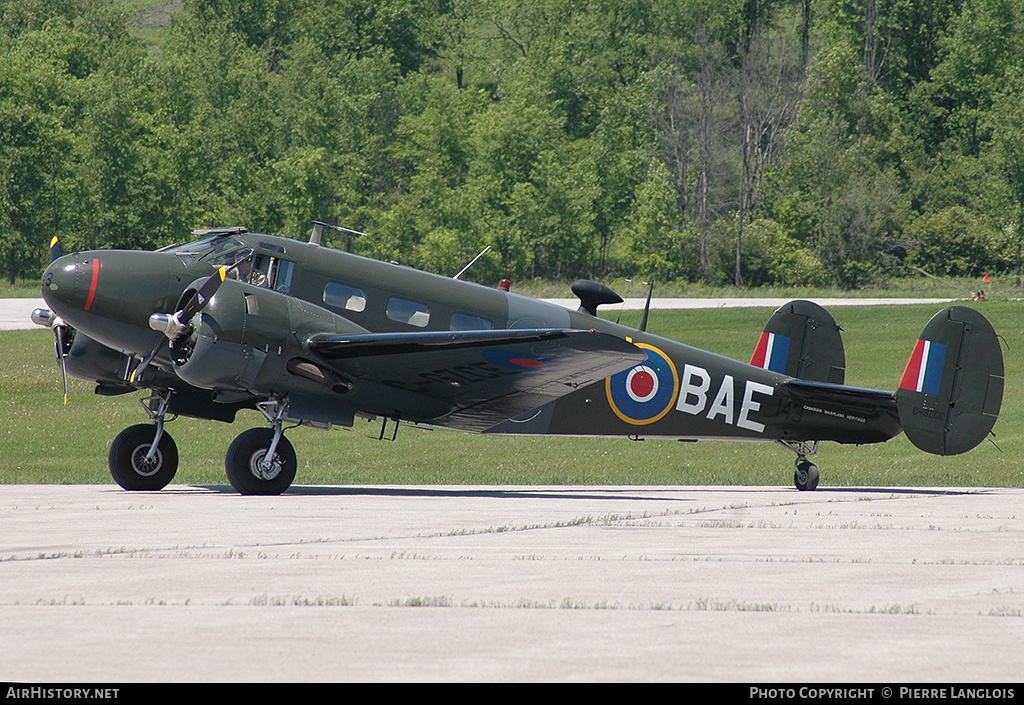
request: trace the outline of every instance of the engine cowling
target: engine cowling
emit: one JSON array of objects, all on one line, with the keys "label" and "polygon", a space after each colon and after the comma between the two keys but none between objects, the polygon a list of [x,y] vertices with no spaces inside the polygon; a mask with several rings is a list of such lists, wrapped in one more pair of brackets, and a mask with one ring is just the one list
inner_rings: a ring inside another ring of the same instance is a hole
[{"label": "engine cowling", "polygon": [[306,358],[302,344],[310,335],[326,331],[347,334],[367,333],[365,329],[324,308],[282,293],[229,280],[224,282],[215,295],[192,322],[192,333],[172,343],[172,357],[177,375],[192,386],[214,390],[220,395],[245,394],[279,397],[295,393],[333,398],[346,392],[350,385],[337,374]]}]

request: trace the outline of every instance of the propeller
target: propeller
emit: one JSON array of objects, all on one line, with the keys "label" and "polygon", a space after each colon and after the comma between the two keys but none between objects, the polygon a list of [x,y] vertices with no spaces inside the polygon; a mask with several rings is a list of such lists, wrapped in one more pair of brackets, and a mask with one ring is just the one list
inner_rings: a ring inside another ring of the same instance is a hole
[{"label": "propeller", "polygon": [[[50,310],[43,308],[38,308],[32,312],[31,319],[34,323],[51,329],[54,333],[54,344],[56,356],[61,368],[62,376],[64,405],[68,405],[68,387],[66,359],[74,339],[75,329],[70,326],[61,318]],[[62,256],[59,238],[55,235],[51,240],[49,258],[50,264]]]},{"label": "propeller", "polygon": [[161,313],[155,313],[150,317],[149,324],[152,329],[163,332],[171,342],[179,340],[190,333],[192,329],[190,323],[193,317],[202,310],[220,287],[227,275],[228,268],[218,267],[216,272],[206,279],[192,297],[177,311],[171,314]]},{"label": "propeller", "polygon": [[[203,310],[219,289],[229,273],[248,258],[242,257],[229,267],[217,266],[216,271],[205,280],[188,300],[174,313],[155,313],[150,316],[149,323],[151,329],[163,332],[169,341],[172,351],[178,349],[179,344],[193,332],[191,321],[197,313]],[[160,341],[132,374],[130,381],[141,380],[146,369],[157,354],[164,342]]]},{"label": "propeller", "polygon": [[[180,362],[187,358],[188,352],[179,347],[180,343],[192,333],[193,329],[190,321],[201,311],[213,297],[233,267],[218,267],[214,274],[207,278],[181,308],[172,314],[158,313],[151,315],[149,322],[151,329],[163,332],[167,338],[172,351],[181,356]],[[130,382],[141,380],[143,375],[163,344],[162,340],[153,349],[136,370],[132,372]]]},{"label": "propeller", "polygon": [[46,308],[36,308],[31,315],[31,320],[37,324],[51,329],[54,333],[54,344],[57,359],[61,366],[63,382],[64,404],[68,404],[68,389],[66,359],[74,339],[75,330],[56,314]]}]

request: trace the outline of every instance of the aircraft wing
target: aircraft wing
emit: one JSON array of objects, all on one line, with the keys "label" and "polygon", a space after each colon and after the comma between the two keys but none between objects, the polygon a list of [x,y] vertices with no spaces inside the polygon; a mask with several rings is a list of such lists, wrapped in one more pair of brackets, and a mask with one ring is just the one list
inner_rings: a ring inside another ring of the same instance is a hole
[{"label": "aircraft wing", "polygon": [[351,381],[354,398],[372,394],[380,413],[465,430],[483,430],[646,360],[646,353],[626,340],[593,331],[537,329],[529,330],[504,330],[358,334],[354,335],[318,334],[307,340],[306,348],[336,373]]}]

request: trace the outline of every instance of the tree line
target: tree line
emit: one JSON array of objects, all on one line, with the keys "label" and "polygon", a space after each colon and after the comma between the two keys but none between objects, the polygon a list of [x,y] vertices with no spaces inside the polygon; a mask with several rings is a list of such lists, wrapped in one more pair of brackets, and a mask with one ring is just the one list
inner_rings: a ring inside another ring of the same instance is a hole
[{"label": "tree line", "polygon": [[936,276],[1021,275],[1024,214],[1024,5],[1021,0],[533,0],[185,0],[165,28],[148,42],[131,31],[134,4],[109,0],[0,0],[0,273],[12,281],[39,273],[53,234],[71,248],[152,248],[186,240],[192,228],[225,224],[304,239],[317,219],[364,234],[335,234],[337,247],[450,275],[488,246],[492,249],[467,275],[489,284],[504,276],[558,279],[619,276],[743,285],[829,285],[852,289],[922,270]]}]

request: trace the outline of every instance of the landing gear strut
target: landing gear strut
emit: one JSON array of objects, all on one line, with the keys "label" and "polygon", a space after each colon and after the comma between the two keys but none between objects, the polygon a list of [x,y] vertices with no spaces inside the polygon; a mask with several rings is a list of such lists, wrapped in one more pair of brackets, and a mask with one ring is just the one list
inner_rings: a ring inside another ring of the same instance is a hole
[{"label": "landing gear strut", "polygon": [[796,442],[779,440],[780,444],[797,453],[797,458],[795,462],[794,485],[799,491],[811,491],[817,488],[819,481],[819,472],[816,465],[807,460],[807,456],[816,454],[818,442],[816,441],[809,445],[805,442]]},{"label": "landing gear strut", "polygon": [[108,458],[109,469],[114,480],[124,489],[135,491],[154,491],[162,489],[174,478],[178,464],[178,454],[176,445],[170,435],[164,432],[164,421],[170,396],[170,392],[159,395],[155,395],[141,401],[154,424],[139,424],[126,428],[113,441]]},{"label": "landing gear strut", "polygon": [[242,495],[279,495],[288,489],[294,479],[297,468],[297,460],[293,446],[283,435],[282,422],[287,409],[287,403],[272,400],[258,404],[257,408],[271,424],[271,428],[255,428],[244,432],[235,439],[227,451],[225,466],[229,483]]}]

